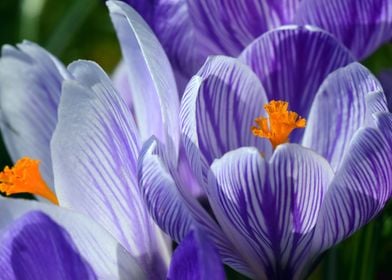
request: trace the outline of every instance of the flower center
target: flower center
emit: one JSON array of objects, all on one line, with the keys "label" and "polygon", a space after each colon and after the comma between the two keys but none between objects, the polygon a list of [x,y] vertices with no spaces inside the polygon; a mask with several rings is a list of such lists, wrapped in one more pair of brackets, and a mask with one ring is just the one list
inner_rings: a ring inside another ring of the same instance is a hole
[{"label": "flower center", "polygon": [[265,109],[269,117],[263,117],[261,116],[255,119],[257,126],[253,126],[251,129],[253,134],[256,136],[269,139],[274,149],[280,144],[287,143],[289,140],[289,136],[292,131],[297,128],[304,128],[306,125],[306,119],[302,118],[296,113],[288,110],[288,102],[271,100],[272,101],[264,105],[264,109]]},{"label": "flower center", "polygon": [[38,195],[47,199],[58,206],[58,201],[56,196],[51,190],[45,182],[40,173],[39,168],[39,160],[35,160],[25,157],[19,160],[18,160],[14,167],[10,168],[8,166],[4,168],[4,171],[0,172],[0,191],[8,195],[20,193],[29,193],[33,194]]}]

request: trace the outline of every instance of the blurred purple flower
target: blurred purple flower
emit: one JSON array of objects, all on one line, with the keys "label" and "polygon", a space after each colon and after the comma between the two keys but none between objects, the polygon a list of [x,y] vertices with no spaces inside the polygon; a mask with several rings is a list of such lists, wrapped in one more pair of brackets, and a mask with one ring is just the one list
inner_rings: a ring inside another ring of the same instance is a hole
[{"label": "blurred purple flower", "polygon": [[151,1],[139,0],[126,0],[147,20],[159,39],[169,57],[175,72],[179,88],[182,89],[191,76],[195,74],[209,55],[222,54],[232,56],[238,56],[252,41],[265,32],[286,24],[311,25],[321,28],[331,33],[348,47],[357,59],[363,59],[375,51],[378,47],[392,38],[392,2],[388,0],[286,0],[279,1],[269,0],[250,0],[246,1],[230,0],[162,0]]},{"label": "blurred purple flower", "polygon": [[[266,33],[250,44],[237,59],[222,56],[210,57],[188,85],[181,103],[181,130],[186,152],[195,175],[204,189],[213,212],[213,217],[186,192],[186,183],[176,173],[159,141],[153,138],[145,144],[139,160],[138,179],[151,214],[160,226],[175,240],[181,241],[191,224],[200,226],[211,236],[225,263],[247,275],[259,279],[302,279],[308,274],[322,252],[349,236],[375,216],[390,198],[392,193],[392,114],[388,112],[385,96],[377,79],[363,66],[355,62],[350,52],[325,31],[312,27],[286,26]],[[288,102],[290,109],[308,120],[306,128],[292,132],[289,143],[278,145],[275,151],[267,140],[254,137],[251,132],[254,120],[263,113],[263,105],[272,100],[283,100]]]}]

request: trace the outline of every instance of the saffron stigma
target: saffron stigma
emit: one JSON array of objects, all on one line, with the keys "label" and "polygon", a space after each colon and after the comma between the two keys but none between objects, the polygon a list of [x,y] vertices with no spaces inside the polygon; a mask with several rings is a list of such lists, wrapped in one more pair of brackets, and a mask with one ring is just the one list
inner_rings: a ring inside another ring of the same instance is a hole
[{"label": "saffron stigma", "polygon": [[267,138],[271,143],[274,149],[279,145],[285,143],[289,142],[289,136],[294,129],[299,128],[304,128],[306,125],[306,119],[300,117],[296,112],[288,111],[288,102],[282,101],[277,101],[273,100],[263,106],[266,111],[269,117],[264,117],[260,116],[255,119],[257,126],[252,126],[251,131],[255,136],[263,138]]},{"label": "saffron stigma", "polygon": [[9,168],[7,165],[1,173],[0,171],[0,191],[5,193],[6,195],[10,195],[20,193],[29,193],[43,197],[50,201],[54,204],[59,205],[58,200],[56,196],[53,192],[48,186],[42,177],[39,170],[39,165],[40,161],[36,160],[26,157],[24,157],[17,161],[13,168]]}]

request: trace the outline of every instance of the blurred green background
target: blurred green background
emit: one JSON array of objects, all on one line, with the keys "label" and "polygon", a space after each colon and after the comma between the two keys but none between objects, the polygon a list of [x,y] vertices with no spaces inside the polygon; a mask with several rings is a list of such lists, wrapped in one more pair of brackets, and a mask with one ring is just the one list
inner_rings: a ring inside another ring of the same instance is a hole
[{"label": "blurred green background", "polygon": [[[0,44],[15,44],[25,39],[36,42],[50,51],[66,64],[78,59],[87,59],[96,61],[110,74],[120,59],[120,49],[105,6],[101,0],[0,0]],[[392,207],[391,203],[383,213],[359,232],[335,248],[326,253],[323,259],[309,279],[392,279]],[[374,55],[363,62],[368,67],[377,75],[382,69],[392,68],[392,44],[388,44],[379,49]],[[0,140],[0,168],[11,163],[4,146]],[[233,272],[227,271],[234,278],[243,279]]]}]

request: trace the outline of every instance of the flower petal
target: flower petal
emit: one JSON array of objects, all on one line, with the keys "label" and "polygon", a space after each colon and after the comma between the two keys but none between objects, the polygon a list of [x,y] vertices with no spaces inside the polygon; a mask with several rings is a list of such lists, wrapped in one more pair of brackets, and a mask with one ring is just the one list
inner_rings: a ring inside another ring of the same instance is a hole
[{"label": "flower petal", "polygon": [[46,51],[34,43],[24,42],[16,48],[7,45],[3,47],[0,63],[0,114],[1,123],[0,127],[5,143],[13,161],[15,162],[22,157],[27,156],[41,161],[40,167],[42,174],[48,185],[54,187],[53,178],[52,163],[50,153],[50,141],[57,122],[57,109],[60,98],[61,88],[61,84],[64,79],[68,78],[65,68],[59,61]]},{"label": "flower petal", "polygon": [[295,278],[295,275],[303,273],[299,268],[308,261],[307,254],[310,248],[313,231],[324,194],[333,173],[328,163],[316,153],[295,144],[278,145],[269,163],[264,159],[255,148],[242,148],[228,153],[213,163],[209,177],[209,191],[208,196],[217,219],[228,237],[241,253],[258,278],[274,279],[281,277]]},{"label": "flower petal", "polygon": [[388,113],[383,112],[375,114],[376,124],[377,127],[391,147],[392,149],[392,113]]},{"label": "flower petal", "polygon": [[357,59],[363,59],[374,51],[380,46],[392,38],[392,6],[390,0],[374,0],[370,1],[366,0],[303,0],[300,4],[294,20],[296,24],[311,24],[319,27],[331,33],[347,46],[350,49]]},{"label": "flower petal", "polygon": [[[45,261],[45,260],[33,254],[48,254],[43,250],[55,245],[59,238],[69,242],[67,246],[69,250],[71,245],[75,249],[85,263],[89,265],[99,279],[120,279],[125,276],[134,279],[146,279],[146,275],[142,271],[132,256],[106,231],[100,226],[92,220],[82,215],[66,209],[47,204],[30,201],[4,198],[0,200],[0,211],[2,214],[0,220],[0,233],[9,240],[1,242],[0,264],[5,265],[10,264],[10,261],[15,261],[14,257],[18,256],[19,260],[27,250],[21,251],[20,245],[26,242],[28,246],[32,246],[32,250],[28,251],[34,262],[33,265],[38,268],[40,260]],[[8,272],[13,273],[23,273],[22,268],[22,264],[27,270],[29,262],[18,262],[15,270],[2,269],[2,273]],[[51,217],[46,219],[42,222],[42,218],[38,217],[36,213],[26,214],[32,211],[40,211]],[[53,264],[57,259],[53,254],[50,261],[46,262],[46,267],[48,263]],[[57,279],[57,277],[37,277],[33,279]],[[75,268],[74,263],[62,262],[67,268],[70,264]],[[22,220],[13,225],[14,221],[21,218]],[[64,250],[59,250],[58,254],[64,254]],[[33,267],[29,267],[29,272],[33,273]],[[38,227],[34,223],[41,221]],[[52,224],[58,224],[57,229]],[[10,249],[14,249],[14,252],[9,252]],[[6,279],[14,279],[11,277],[6,277]],[[24,277],[16,279],[26,279]],[[27,224],[29,228],[24,227]],[[10,248],[9,245],[15,245]],[[48,231],[52,228],[52,232]],[[8,244],[12,242],[15,244]]]},{"label": "flower petal", "polygon": [[[202,54],[202,43],[196,40],[194,26],[191,19],[188,4],[186,0],[161,0],[156,7],[154,18],[154,30],[162,45],[169,57],[173,68],[176,69],[189,80],[191,76],[195,74],[209,54],[209,53]],[[183,92],[179,91],[181,95]]]},{"label": "flower petal", "polygon": [[247,266],[238,256],[231,243],[227,239],[217,224],[201,206],[194,197],[190,195],[186,186],[187,181],[181,181],[181,178],[171,164],[171,161],[166,159],[165,151],[157,139],[152,138],[145,143],[139,158],[138,174],[139,182],[143,196],[152,216],[159,226],[175,240],[180,243],[192,227],[197,227],[202,229],[214,243],[220,254],[224,262],[241,272],[251,277],[252,274]]},{"label": "flower petal", "polygon": [[254,0],[241,1],[233,0],[215,0],[211,1],[205,0],[188,0],[190,16],[196,28],[196,35],[199,41],[204,43],[204,46],[209,54],[224,54],[233,56],[237,56],[243,49],[257,37],[269,30],[287,22],[291,19],[300,0],[285,0],[281,1],[265,0],[260,1]]},{"label": "flower petal", "polygon": [[369,126],[374,126],[375,115],[378,113],[383,112],[389,112],[386,97],[379,83],[378,82],[379,88],[379,89],[375,91],[368,93],[366,97],[367,113],[366,125]]},{"label": "flower petal", "polygon": [[181,98],[184,91],[186,84],[202,65],[209,53],[202,53],[203,42],[196,41],[194,26],[189,14],[188,4],[186,0],[161,0],[148,3],[149,1],[128,0],[127,2],[146,20],[156,35],[165,51],[169,59],[173,69],[177,84],[178,92]]},{"label": "flower petal", "polygon": [[95,273],[90,265],[83,259],[66,231],[47,216],[41,212],[29,212],[10,226],[4,235],[0,247],[0,267],[2,271],[2,278],[7,279],[96,279]]},{"label": "flower petal", "polygon": [[[329,161],[334,170],[337,169],[350,142],[353,136],[358,129],[366,124],[366,120],[372,118],[372,107],[366,99],[372,97],[375,91],[382,91],[381,86],[375,77],[364,67],[357,63],[353,63],[344,68],[341,68],[329,75],[320,88],[313,102],[302,142],[304,146],[315,150]],[[383,110],[387,111],[385,97]]]},{"label": "flower petal", "polygon": [[194,175],[188,159],[186,155],[185,149],[182,144],[180,151],[177,169],[179,176],[183,182],[186,182],[186,187],[189,191],[193,197],[199,198],[202,199],[205,197],[205,193],[203,189],[198,182]]},{"label": "flower petal", "polygon": [[314,251],[320,252],[336,244],[353,233],[375,216],[384,206],[386,202],[390,199],[392,192],[392,148],[378,130],[368,127],[360,130],[356,133],[348,151],[329,188],[322,206],[316,228],[314,244]]},{"label": "flower petal", "polygon": [[385,70],[387,71],[383,71],[378,77],[382,85],[387,99],[389,111],[392,112],[392,70]]},{"label": "flower petal", "polygon": [[162,149],[156,139],[152,138],[146,142],[140,155],[138,167],[138,182],[147,205],[152,216],[159,226],[175,240],[179,242],[189,232],[190,228],[194,222],[193,218],[178,192],[176,184],[169,171],[160,158],[159,154],[163,153],[158,149]]},{"label": "flower petal", "polygon": [[133,103],[130,86],[129,76],[127,66],[124,62],[125,61],[121,61],[116,68],[113,74],[112,78],[114,86],[125,102],[130,110],[134,113]]},{"label": "flower petal", "polygon": [[153,135],[154,135],[171,149],[177,160],[179,141],[178,113],[179,107],[179,103],[175,80],[170,64],[162,47],[153,33],[141,17],[128,5],[120,1],[107,1],[108,8],[122,48],[124,60],[128,68],[131,93],[134,104],[136,118],[143,142]]},{"label": "flower petal", "polygon": [[263,106],[267,101],[264,91],[257,77],[244,65],[240,63],[235,59],[222,56],[210,57],[189,85],[182,101],[180,114],[182,135],[186,152],[192,168],[199,181],[205,186],[209,167],[213,160],[220,157],[228,151],[244,146],[255,146],[268,155],[271,153],[271,147],[268,141],[254,136],[250,131],[256,117],[261,115]]},{"label": "flower petal", "polygon": [[73,209],[85,214],[98,222],[115,237],[133,256],[138,257],[146,271],[150,273],[164,273],[168,258],[168,250],[161,234],[153,221],[149,216],[137,186],[136,170],[140,143],[138,135],[130,112],[111,84],[110,80],[99,66],[91,62],[79,61],[70,65],[69,70],[76,80],[64,82],[59,112],[59,121],[52,142],[52,151],[55,179],[60,205]]},{"label": "flower petal", "polygon": [[221,260],[212,243],[208,239],[204,233],[198,230],[192,230],[186,236],[174,252],[168,275],[168,279],[184,279],[205,280],[213,278],[218,280],[221,279],[226,279],[223,267]]},{"label": "flower petal", "polygon": [[144,20],[150,24],[151,24],[155,17],[155,8],[157,4],[158,0],[122,0],[127,3],[131,6],[142,16]]},{"label": "flower petal", "polygon": [[[353,58],[349,51],[345,48],[329,34],[313,27],[286,26],[264,34],[245,49],[239,58],[250,66],[260,79],[269,100],[282,100],[288,102],[290,110],[297,112],[299,115],[306,118],[309,112],[310,106],[319,87],[329,73],[353,61]],[[298,142],[301,138],[304,130],[295,130],[291,135],[290,142]]]}]

